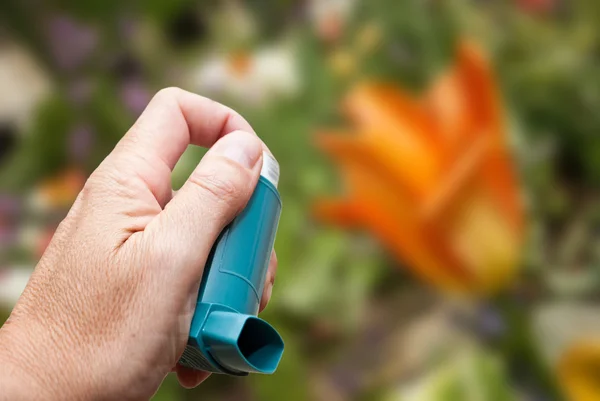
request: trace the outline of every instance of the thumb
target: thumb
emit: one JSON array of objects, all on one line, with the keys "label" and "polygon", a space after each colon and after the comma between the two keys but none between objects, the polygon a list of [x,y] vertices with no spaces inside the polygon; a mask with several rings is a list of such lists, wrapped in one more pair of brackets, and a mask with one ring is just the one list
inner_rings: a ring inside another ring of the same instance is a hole
[{"label": "thumb", "polygon": [[263,144],[255,134],[239,131],[235,131],[222,137],[211,147],[183,186],[165,208],[146,229],[152,240],[167,246],[166,252],[176,252],[176,255],[168,255],[172,260],[182,258],[176,265],[184,269],[192,269],[191,274],[197,275],[202,268],[215,241],[220,233],[246,205],[252,194],[257,183],[262,165]]}]

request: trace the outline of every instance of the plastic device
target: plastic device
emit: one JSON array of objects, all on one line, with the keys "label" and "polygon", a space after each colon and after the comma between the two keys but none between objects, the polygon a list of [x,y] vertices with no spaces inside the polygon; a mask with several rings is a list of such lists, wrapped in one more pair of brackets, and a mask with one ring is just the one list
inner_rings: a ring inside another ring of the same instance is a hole
[{"label": "plastic device", "polygon": [[281,202],[277,188],[279,177],[279,165],[271,155],[264,151],[261,175],[253,194],[244,210],[223,230],[212,249],[204,270],[187,346],[180,360],[180,364],[194,369],[239,376],[255,373],[271,374],[275,371],[283,354],[284,344],[280,335],[272,326],[257,316],[281,210]]}]

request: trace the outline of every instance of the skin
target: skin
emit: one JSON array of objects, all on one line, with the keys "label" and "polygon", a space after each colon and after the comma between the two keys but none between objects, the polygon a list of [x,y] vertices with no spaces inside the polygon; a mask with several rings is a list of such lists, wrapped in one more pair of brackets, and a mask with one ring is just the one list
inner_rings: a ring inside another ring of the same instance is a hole
[{"label": "skin", "polygon": [[[209,373],[195,371],[176,365],[185,347],[200,281],[209,252],[219,233],[246,205],[258,180],[262,164],[262,153],[266,148],[246,121],[232,110],[211,100],[174,88],[159,91],[135,124],[90,177],[64,221],[60,225],[8,321],[0,331],[0,400],[128,400],[150,399],[169,372],[174,371],[183,387],[196,387]],[[182,188],[175,194],[171,187],[171,171],[189,143],[210,148]],[[261,305],[265,308],[272,291],[277,263],[273,252]]]}]

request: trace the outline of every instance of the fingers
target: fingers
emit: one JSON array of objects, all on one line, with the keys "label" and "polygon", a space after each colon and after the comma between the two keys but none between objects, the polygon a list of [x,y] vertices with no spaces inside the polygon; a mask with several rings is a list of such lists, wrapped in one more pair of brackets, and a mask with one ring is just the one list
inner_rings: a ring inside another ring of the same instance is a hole
[{"label": "fingers", "polygon": [[277,257],[275,252],[273,249],[271,256],[265,282],[265,284],[260,304],[260,310],[261,312],[265,309],[269,302],[271,297],[275,281],[278,263]]},{"label": "fingers", "polygon": [[168,202],[171,192],[170,173],[189,144],[205,147],[211,147],[218,139],[235,130],[240,130],[253,133],[253,129],[238,113],[223,105],[204,97],[176,88],[166,88],[157,93],[134,125],[121,140],[107,159],[106,164],[110,165],[110,170],[117,170],[124,174],[141,178],[162,206]]},{"label": "fingers", "polygon": [[155,244],[169,244],[171,248],[177,245],[178,255],[186,259],[179,264],[201,269],[211,248],[222,229],[244,208],[251,196],[258,180],[262,163],[262,143],[254,134],[237,131],[223,137],[209,150],[186,182],[155,220],[149,224],[145,231]]},{"label": "fingers", "polygon": [[196,370],[179,365],[177,365],[174,369],[177,375],[178,380],[181,386],[188,389],[191,389],[196,387],[204,381],[210,376],[210,373],[208,372]]},{"label": "fingers", "polygon": [[117,155],[125,150],[127,143],[135,143],[134,149],[143,155],[155,155],[172,170],[185,148],[190,144],[206,147],[213,145],[219,138],[232,131],[239,130],[253,133],[252,127],[237,113],[231,109],[210,99],[176,88],[166,88],[157,93],[132,128],[125,136],[115,151]]}]

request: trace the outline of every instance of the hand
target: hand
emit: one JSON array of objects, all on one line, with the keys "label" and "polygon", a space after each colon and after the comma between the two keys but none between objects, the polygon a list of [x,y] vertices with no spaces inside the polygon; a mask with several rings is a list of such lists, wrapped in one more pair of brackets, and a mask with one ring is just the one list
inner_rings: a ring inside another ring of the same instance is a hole
[{"label": "hand", "polygon": [[[185,347],[204,265],[210,250],[221,230],[242,210],[252,194],[261,170],[263,145],[247,122],[233,111],[211,100],[177,89],[170,88],[158,92],[136,123],[91,176],[45,252],[9,320],[0,331],[0,387],[10,399],[49,399],[150,399],[170,370],[176,371],[182,386],[197,386],[208,374],[176,366]],[[171,187],[171,171],[189,144],[211,147],[182,188],[175,194]],[[271,295],[277,260],[273,253],[261,305],[263,309]]]}]

